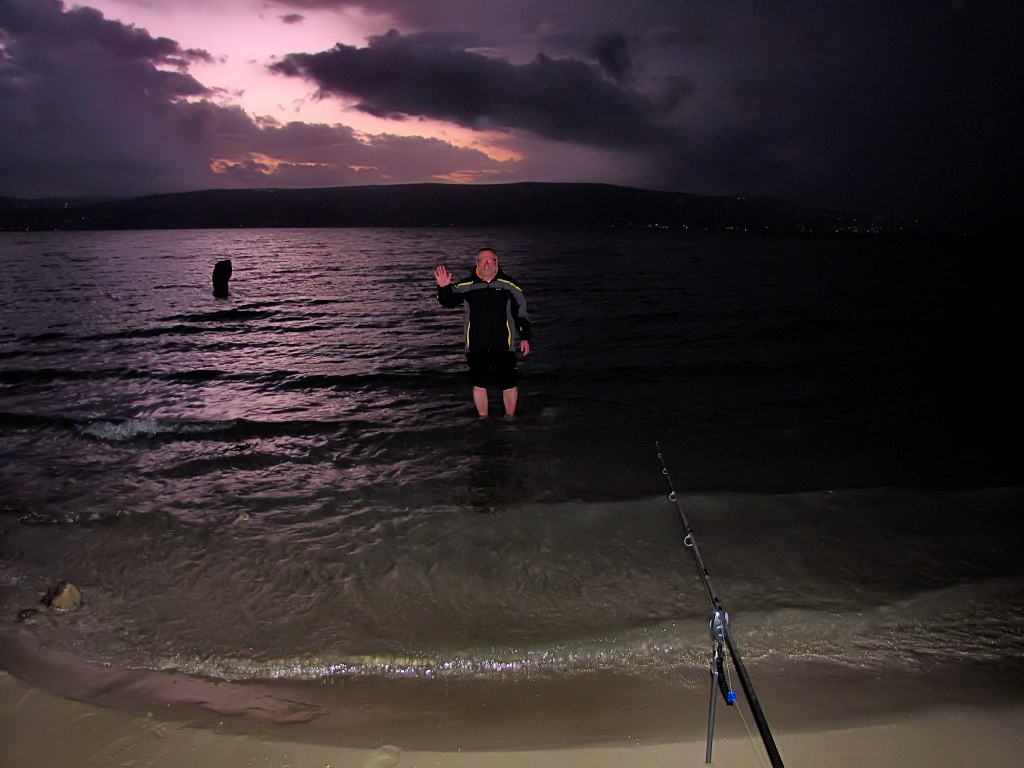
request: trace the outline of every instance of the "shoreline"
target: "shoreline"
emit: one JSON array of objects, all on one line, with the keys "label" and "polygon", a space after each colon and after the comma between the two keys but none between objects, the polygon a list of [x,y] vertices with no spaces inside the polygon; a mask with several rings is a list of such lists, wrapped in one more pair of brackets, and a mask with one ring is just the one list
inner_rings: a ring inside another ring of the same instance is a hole
[{"label": "shoreline", "polygon": [[[504,682],[470,680],[457,683],[354,679],[308,684],[269,679],[240,683],[189,676],[180,672],[126,669],[87,663],[39,649],[32,634],[24,631],[0,637],[0,768],[27,765],[43,768],[71,765],[227,768],[255,766],[358,768],[564,768],[673,768],[704,765],[707,681],[616,676],[565,677]],[[786,766],[940,768],[1019,766],[1024,747],[1024,700],[1019,671],[969,665],[907,676],[782,663],[757,671],[755,685]],[[741,694],[742,708],[719,706],[712,765],[740,768],[769,764]]]},{"label": "shoreline", "polygon": [[[396,741],[411,749],[431,751],[575,749],[616,742],[658,744],[704,740],[710,679],[705,668],[647,673],[602,672],[446,678],[358,675],[309,680],[254,678],[243,682],[195,675],[172,669],[147,669],[88,662],[42,647],[34,632],[21,628],[0,632],[0,673],[7,673],[23,685],[79,704],[137,716],[157,712],[165,719],[205,728],[224,727],[239,735],[270,735],[292,741],[358,749]],[[750,667],[758,695],[773,733],[803,733],[873,726],[905,718],[909,713],[950,708],[1024,708],[1024,668],[963,663],[919,671],[871,669],[825,662],[775,661]],[[737,689],[737,707],[718,706],[715,736],[730,739],[757,732],[742,692]]]},{"label": "shoreline", "polygon": [[[143,765],[154,768],[188,765],[204,768],[244,766],[329,766],[333,768],[528,768],[662,768],[704,765],[704,738],[660,743],[628,740],[555,749],[431,750],[403,749],[400,739],[360,748],[289,739],[287,726],[278,726],[263,734],[258,726],[244,734],[232,729],[229,716],[201,724],[169,718],[158,712],[133,713],[69,700],[28,685],[7,672],[0,672],[0,767],[28,765],[40,768],[74,765],[106,766]],[[996,768],[1018,766],[1024,743],[1024,702],[1006,706],[951,706],[892,713],[876,724],[780,731],[775,736],[787,768],[811,767],[899,766],[903,768],[950,768],[975,765]],[[749,737],[745,735],[725,735],[715,740],[712,765],[739,768],[761,764]]]}]

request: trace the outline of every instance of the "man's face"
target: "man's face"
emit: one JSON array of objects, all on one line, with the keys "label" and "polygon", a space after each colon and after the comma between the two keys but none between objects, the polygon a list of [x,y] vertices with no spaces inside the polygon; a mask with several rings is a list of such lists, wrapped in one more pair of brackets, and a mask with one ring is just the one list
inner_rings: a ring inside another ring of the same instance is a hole
[{"label": "man's face", "polygon": [[498,270],[498,263],[496,254],[492,251],[488,250],[484,250],[479,252],[476,258],[476,271],[480,278],[488,282],[494,279]]}]

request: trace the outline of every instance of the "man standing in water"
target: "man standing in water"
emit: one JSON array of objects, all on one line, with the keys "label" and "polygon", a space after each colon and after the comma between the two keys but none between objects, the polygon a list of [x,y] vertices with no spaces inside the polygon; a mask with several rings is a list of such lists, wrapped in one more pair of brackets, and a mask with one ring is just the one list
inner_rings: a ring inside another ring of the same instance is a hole
[{"label": "man standing in water", "polygon": [[525,357],[530,351],[531,330],[523,292],[511,278],[499,269],[497,255],[493,249],[483,248],[476,255],[476,268],[468,277],[453,286],[451,273],[442,265],[435,269],[434,276],[438,285],[437,298],[444,308],[456,308],[465,302],[465,339],[474,403],[481,418],[488,416],[487,386],[494,385],[501,389],[506,416],[514,416],[518,394],[514,337],[518,335],[520,349]]}]

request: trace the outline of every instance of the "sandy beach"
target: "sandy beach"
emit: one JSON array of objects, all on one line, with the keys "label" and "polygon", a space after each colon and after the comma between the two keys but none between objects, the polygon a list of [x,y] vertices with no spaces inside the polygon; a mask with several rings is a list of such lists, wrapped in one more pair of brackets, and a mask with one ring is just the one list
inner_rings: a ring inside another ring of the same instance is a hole
[{"label": "sandy beach", "polygon": [[[650,743],[641,738],[552,749],[435,750],[402,749],[402,740],[359,748],[306,740],[311,732],[283,725],[252,723],[240,728],[239,717],[178,719],[166,717],[159,711],[135,712],[89,705],[31,687],[8,673],[0,673],[0,765],[5,766],[189,766],[248,766],[330,768],[426,768],[430,766],[508,768],[559,766],[609,768],[698,766],[704,764],[704,741],[691,735],[677,741]],[[985,708],[969,705],[917,709],[877,716],[872,724],[854,722],[823,727],[776,729],[778,746],[787,766],[833,767],[888,766],[932,768],[1020,766],[1024,745],[1024,706],[1018,703]],[[727,711],[721,718],[725,735],[715,740],[713,765],[742,767],[768,764],[758,745],[728,722],[736,717]]]}]

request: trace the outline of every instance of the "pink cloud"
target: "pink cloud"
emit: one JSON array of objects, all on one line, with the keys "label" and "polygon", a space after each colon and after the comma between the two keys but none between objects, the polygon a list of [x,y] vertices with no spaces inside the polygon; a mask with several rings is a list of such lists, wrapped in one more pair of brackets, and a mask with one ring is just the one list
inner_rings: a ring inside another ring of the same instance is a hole
[{"label": "pink cloud", "polygon": [[437,180],[452,174],[507,176],[513,173],[515,161],[498,162],[476,149],[458,147],[438,139],[404,136],[363,136],[347,126],[256,120],[239,106],[213,103],[209,98],[215,94],[186,71],[203,54],[182,49],[175,41],[106,19],[94,9],[63,10],[58,3],[6,3],[0,7],[0,28],[6,36],[0,69],[0,194],[15,197],[130,194],[221,186],[313,186],[357,183]]}]

